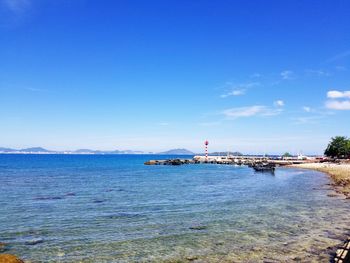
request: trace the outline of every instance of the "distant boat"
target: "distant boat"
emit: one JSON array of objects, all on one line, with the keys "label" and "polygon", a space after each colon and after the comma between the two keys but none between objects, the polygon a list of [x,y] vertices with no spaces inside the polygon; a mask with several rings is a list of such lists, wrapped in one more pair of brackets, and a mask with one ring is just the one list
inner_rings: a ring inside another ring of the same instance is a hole
[{"label": "distant boat", "polygon": [[274,172],[275,170],[275,165],[269,164],[256,164],[258,165],[253,165],[252,167],[255,171],[260,172]]}]

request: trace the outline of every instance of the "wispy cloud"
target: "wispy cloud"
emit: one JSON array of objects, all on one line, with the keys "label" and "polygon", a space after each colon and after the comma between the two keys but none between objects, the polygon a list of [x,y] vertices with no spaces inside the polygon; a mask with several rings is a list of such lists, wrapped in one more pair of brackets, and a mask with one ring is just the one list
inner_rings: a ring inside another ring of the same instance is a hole
[{"label": "wispy cloud", "polygon": [[283,100],[278,100],[274,102],[274,106],[279,107],[283,107],[285,104]]},{"label": "wispy cloud", "polygon": [[347,51],[340,53],[328,59],[326,62],[333,62],[346,58],[350,56],[350,50],[347,50]]},{"label": "wispy cloud", "polygon": [[222,98],[226,98],[232,96],[240,96],[245,94],[247,90],[253,87],[259,86],[261,84],[258,82],[250,82],[238,84],[234,84],[230,82],[227,82],[225,85],[225,89],[229,91],[219,96]]},{"label": "wispy cloud", "polygon": [[319,69],[315,70],[316,69],[307,69],[306,68],[305,73],[310,76],[325,77],[331,76],[331,74],[327,71]]},{"label": "wispy cloud", "polygon": [[280,114],[282,111],[282,109],[278,109],[260,105],[253,105],[255,106],[242,107],[232,108],[224,110],[222,113],[227,119],[233,119],[249,117],[258,116],[274,116]]},{"label": "wispy cloud", "polygon": [[251,75],[250,78],[261,78],[262,76],[263,75],[259,73],[255,73]]},{"label": "wispy cloud", "polygon": [[31,5],[31,4],[30,0],[2,0],[2,4],[12,12],[16,14],[20,14],[26,11]]},{"label": "wispy cloud", "polygon": [[44,89],[37,88],[27,87],[23,89],[25,89],[25,90],[33,92],[48,92],[48,90]]},{"label": "wispy cloud", "polygon": [[311,112],[312,110],[312,108],[308,106],[304,106],[303,109],[305,112]]},{"label": "wispy cloud", "polygon": [[168,126],[171,124],[167,122],[162,122],[157,124],[160,126]]},{"label": "wispy cloud", "polygon": [[237,96],[244,95],[246,91],[245,89],[235,89],[225,94],[220,95],[221,98],[225,98],[231,96]]},{"label": "wispy cloud", "polygon": [[319,121],[323,118],[325,117],[322,116],[310,116],[306,117],[302,117],[294,118],[293,121],[294,119],[294,124],[314,124],[319,123]]},{"label": "wispy cloud", "polygon": [[283,80],[287,80],[294,79],[295,77],[295,73],[293,71],[289,70],[285,70],[281,72],[280,75],[281,76]]}]

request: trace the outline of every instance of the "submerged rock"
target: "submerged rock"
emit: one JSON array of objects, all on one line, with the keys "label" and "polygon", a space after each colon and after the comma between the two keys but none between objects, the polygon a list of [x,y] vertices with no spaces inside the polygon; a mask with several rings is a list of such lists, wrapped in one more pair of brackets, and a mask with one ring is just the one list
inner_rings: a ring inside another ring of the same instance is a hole
[{"label": "submerged rock", "polygon": [[36,245],[44,242],[45,241],[41,238],[35,238],[37,239],[33,239],[25,242],[26,245]]},{"label": "submerged rock", "polygon": [[103,199],[97,199],[93,200],[93,203],[103,203],[107,200]]},{"label": "submerged rock", "polygon": [[6,243],[0,242],[0,252],[2,252],[6,251]]},{"label": "submerged rock", "polygon": [[198,256],[188,256],[185,258],[189,261],[193,261],[198,259]]},{"label": "submerged rock", "polygon": [[39,201],[48,200],[58,200],[63,199],[62,197],[58,196],[46,196],[42,197],[35,197],[34,200],[41,200]]},{"label": "submerged rock", "polygon": [[9,254],[0,254],[0,263],[24,263],[24,261],[23,261],[17,257],[13,255]]},{"label": "submerged rock", "polygon": [[327,194],[328,197],[338,197],[339,195],[331,193],[332,194]]},{"label": "submerged rock", "polygon": [[189,227],[189,229],[194,230],[204,230],[208,228],[208,227],[203,225],[199,225],[197,226],[193,226]]},{"label": "submerged rock", "polygon": [[58,252],[57,255],[59,257],[64,257],[65,255],[65,253],[63,252]]},{"label": "submerged rock", "polygon": [[110,219],[118,219],[133,218],[137,218],[144,217],[140,214],[136,213],[126,213],[120,212],[122,213],[118,213],[105,216]]}]

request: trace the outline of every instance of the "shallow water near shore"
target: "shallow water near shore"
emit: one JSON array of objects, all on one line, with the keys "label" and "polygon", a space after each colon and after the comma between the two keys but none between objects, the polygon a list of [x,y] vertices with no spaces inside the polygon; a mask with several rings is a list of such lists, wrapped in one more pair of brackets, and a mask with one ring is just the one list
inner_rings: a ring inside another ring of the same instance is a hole
[{"label": "shallow water near shore", "polygon": [[145,160],[171,158],[163,156],[131,155],[0,155],[0,241],[7,244],[6,251],[31,262],[219,262],[306,262],[328,262],[330,258],[330,247],[337,245],[349,230],[350,202],[342,197],[328,197],[334,192],[328,185],[329,179],[325,174],[307,170],[277,168],[275,175],[268,173],[257,173],[247,167],[219,165],[143,166]]}]

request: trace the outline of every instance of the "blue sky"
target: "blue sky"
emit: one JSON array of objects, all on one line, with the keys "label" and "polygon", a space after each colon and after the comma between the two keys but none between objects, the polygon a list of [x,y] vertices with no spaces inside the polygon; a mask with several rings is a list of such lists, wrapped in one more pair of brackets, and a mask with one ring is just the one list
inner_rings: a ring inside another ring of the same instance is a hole
[{"label": "blue sky", "polygon": [[201,152],[204,140],[208,138],[210,150],[236,150],[246,153],[279,153],[288,152],[322,153],[331,136],[350,134],[350,1],[344,1],[141,1],[0,0],[0,146],[17,148],[40,146],[56,150],[86,148],[109,150],[124,149],[156,151],[182,147]]}]

